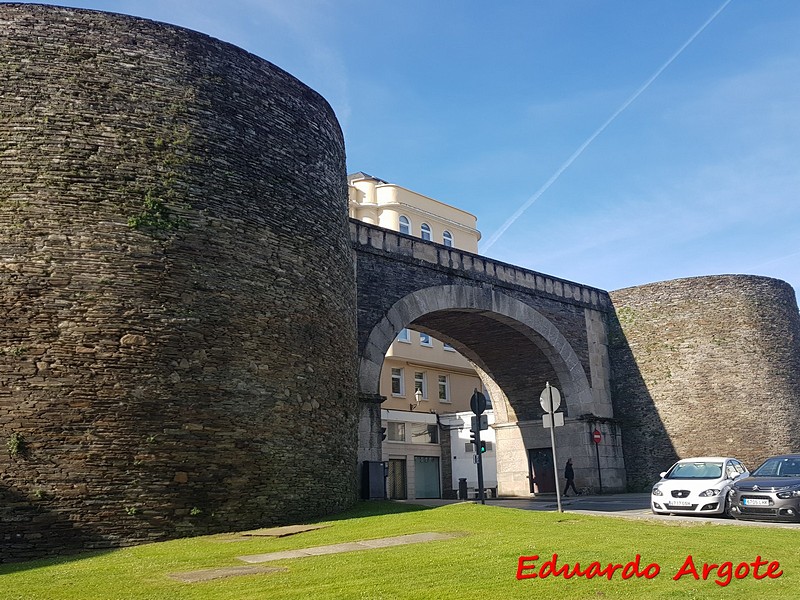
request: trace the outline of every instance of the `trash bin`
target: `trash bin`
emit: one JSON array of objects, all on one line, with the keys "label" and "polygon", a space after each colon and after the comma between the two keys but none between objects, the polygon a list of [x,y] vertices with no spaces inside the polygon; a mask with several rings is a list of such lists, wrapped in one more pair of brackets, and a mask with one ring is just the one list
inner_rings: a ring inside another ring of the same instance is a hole
[{"label": "trash bin", "polygon": [[467,478],[459,478],[458,495],[459,500],[468,500],[467,482]]}]

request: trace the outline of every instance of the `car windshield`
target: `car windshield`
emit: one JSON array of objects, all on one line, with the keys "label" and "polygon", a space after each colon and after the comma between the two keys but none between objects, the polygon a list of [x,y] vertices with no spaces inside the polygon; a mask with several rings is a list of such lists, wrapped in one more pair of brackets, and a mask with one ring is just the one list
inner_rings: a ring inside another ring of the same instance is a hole
[{"label": "car windshield", "polygon": [[709,462],[702,461],[696,462],[677,463],[666,476],[667,479],[719,479],[722,475],[723,464],[719,462]]},{"label": "car windshield", "polygon": [[800,457],[793,457],[789,458],[771,458],[766,461],[753,472],[750,476],[759,477],[800,477]]}]

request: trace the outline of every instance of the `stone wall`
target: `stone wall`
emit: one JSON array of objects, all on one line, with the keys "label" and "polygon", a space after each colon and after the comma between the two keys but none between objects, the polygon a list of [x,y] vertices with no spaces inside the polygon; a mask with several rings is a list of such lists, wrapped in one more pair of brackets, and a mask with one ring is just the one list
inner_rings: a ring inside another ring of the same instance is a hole
[{"label": "stone wall", "polygon": [[743,460],[752,470],[768,455],[800,450],[800,317],[794,291],[783,281],[753,276],[716,276],[674,280],[615,291],[610,294],[616,311],[610,334],[614,414],[623,424],[623,446],[629,485],[632,489],[647,489],[675,459],[704,455],[733,455]]},{"label": "stone wall", "polygon": [[0,560],[18,560],[57,551],[113,546],[185,535],[270,525],[339,510],[355,501],[358,404],[356,388],[355,287],[346,216],[347,202],[343,139],[335,117],[324,99],[279,68],[240,49],[192,31],[126,16],[36,5],[1,4],[0,9],[0,436]]},{"label": "stone wall", "polygon": [[624,465],[618,427],[614,424],[610,393],[606,321],[612,304],[606,292],[356,221],[351,221],[351,237],[356,248],[359,340],[362,360],[360,385],[364,394],[377,391],[384,352],[402,326],[424,331],[449,344],[474,363],[493,401],[497,432],[498,487],[502,495],[530,495],[528,449],[550,448],[549,432],[543,426],[539,396],[548,381],[561,390],[564,399],[561,410],[566,415],[566,425],[558,431],[564,451],[569,451],[582,478],[582,486],[599,488],[591,430],[595,426],[602,428],[601,466],[605,472],[603,484],[606,491],[622,491],[625,487]]}]

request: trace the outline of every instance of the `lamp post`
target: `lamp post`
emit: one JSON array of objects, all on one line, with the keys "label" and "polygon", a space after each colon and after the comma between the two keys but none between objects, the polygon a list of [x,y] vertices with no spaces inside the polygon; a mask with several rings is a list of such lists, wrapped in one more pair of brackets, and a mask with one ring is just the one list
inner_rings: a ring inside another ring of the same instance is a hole
[{"label": "lamp post", "polygon": [[410,405],[410,410],[412,411],[416,409],[419,405],[422,398],[422,392],[420,389],[416,389],[415,393],[414,394],[415,400],[415,404]]}]

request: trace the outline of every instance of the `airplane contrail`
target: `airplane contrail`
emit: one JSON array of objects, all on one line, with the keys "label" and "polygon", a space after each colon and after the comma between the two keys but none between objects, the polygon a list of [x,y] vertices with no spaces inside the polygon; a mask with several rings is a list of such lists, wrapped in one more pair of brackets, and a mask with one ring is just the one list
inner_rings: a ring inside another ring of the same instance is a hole
[{"label": "airplane contrail", "polygon": [[500,228],[489,237],[481,249],[482,254],[487,252],[491,247],[541,195],[545,193],[578,158],[595,139],[655,81],[714,20],[733,0],[726,0],[693,35],[630,97],[585,141],[579,147],[533,195],[526,200]]}]

